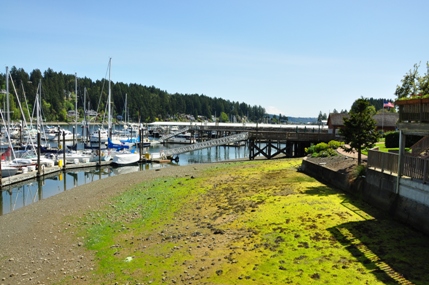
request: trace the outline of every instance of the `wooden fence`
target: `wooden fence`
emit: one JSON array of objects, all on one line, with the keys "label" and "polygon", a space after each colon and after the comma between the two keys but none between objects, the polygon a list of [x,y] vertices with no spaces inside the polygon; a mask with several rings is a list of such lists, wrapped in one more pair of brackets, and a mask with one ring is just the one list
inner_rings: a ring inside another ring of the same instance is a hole
[{"label": "wooden fence", "polygon": [[[425,184],[428,180],[429,164],[429,159],[427,158],[416,157],[408,154],[403,155],[402,176],[407,176],[413,179],[422,180]],[[368,157],[367,166],[387,173],[393,174],[398,174],[398,167],[399,155],[396,153],[390,153],[380,152],[376,150],[368,150]]]},{"label": "wooden fence", "polygon": [[381,171],[382,172],[386,172],[391,174],[394,173],[398,174],[398,165],[399,155],[396,153],[390,153],[382,152],[375,150],[370,150],[369,149],[368,154],[367,166]]}]

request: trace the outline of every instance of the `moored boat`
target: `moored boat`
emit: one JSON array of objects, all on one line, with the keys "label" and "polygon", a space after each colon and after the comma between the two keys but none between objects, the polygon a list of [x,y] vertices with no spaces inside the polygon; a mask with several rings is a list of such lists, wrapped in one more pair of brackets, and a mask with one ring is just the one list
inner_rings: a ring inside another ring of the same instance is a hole
[{"label": "moored boat", "polygon": [[195,138],[189,132],[185,132],[185,133],[178,134],[168,139],[167,138],[167,142],[172,143],[189,144],[192,144],[196,142]]}]

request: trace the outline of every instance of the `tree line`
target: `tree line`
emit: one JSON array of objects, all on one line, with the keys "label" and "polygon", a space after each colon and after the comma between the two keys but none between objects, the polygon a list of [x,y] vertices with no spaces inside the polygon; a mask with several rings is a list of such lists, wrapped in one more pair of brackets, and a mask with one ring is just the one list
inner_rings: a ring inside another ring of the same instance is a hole
[{"label": "tree line", "polygon": [[[176,120],[184,119],[183,114],[191,115],[195,120],[202,117],[211,120],[212,116],[225,119],[229,120],[234,117],[237,122],[244,120],[255,122],[261,122],[266,114],[264,107],[217,98],[212,98],[205,95],[195,94],[181,94],[177,93],[171,94],[153,86],[144,86],[140,84],[128,84],[120,82],[111,82],[111,106],[113,118],[117,116],[126,114],[127,119],[136,122],[146,122]],[[85,110],[94,110],[100,114],[98,121],[107,113],[108,87],[108,79],[94,81],[87,77],[77,78],[77,94],[75,94],[75,82],[76,78],[74,74],[66,74],[48,69],[42,73],[38,68],[28,74],[24,69],[12,67],[9,72],[12,78],[9,82],[9,104],[12,120],[21,120],[21,114],[18,101],[19,99],[25,116],[33,113],[39,83],[41,83],[41,103],[42,113],[46,121],[56,121],[61,122],[74,121],[73,117],[68,117],[68,111],[75,110],[76,100],[81,119]],[[6,73],[0,75],[0,85],[2,90],[6,90]],[[6,107],[6,95],[3,91],[0,95],[0,103],[4,111]],[[86,108],[84,108],[84,99],[86,99]]]}]

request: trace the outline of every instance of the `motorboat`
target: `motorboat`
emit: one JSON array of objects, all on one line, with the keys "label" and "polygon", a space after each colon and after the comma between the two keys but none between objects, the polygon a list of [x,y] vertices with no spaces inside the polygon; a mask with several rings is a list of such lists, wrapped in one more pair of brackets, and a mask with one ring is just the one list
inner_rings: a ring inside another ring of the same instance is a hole
[{"label": "motorboat", "polygon": [[195,138],[189,132],[185,132],[185,133],[178,134],[168,139],[167,138],[167,142],[172,143],[189,144],[192,144],[196,142]]},{"label": "motorboat", "polygon": [[[66,163],[77,164],[83,162],[89,162],[92,156],[92,152],[71,151],[70,151],[69,151],[65,153],[65,159]],[[60,154],[57,156],[57,160],[62,159],[64,154]]]},{"label": "motorboat", "polygon": [[98,144],[100,141],[100,144],[103,144],[107,142],[109,137],[108,130],[107,130],[103,128],[99,128],[98,130],[93,131],[90,135],[90,143],[93,144]]},{"label": "motorboat", "polygon": [[47,139],[53,141],[57,141],[59,140],[61,141],[64,140],[62,139],[70,141],[69,140],[77,139],[78,135],[77,134],[73,134],[70,130],[62,129],[55,131],[50,130],[49,132],[45,134]]},{"label": "motorboat", "polygon": [[18,168],[10,166],[9,165],[8,163],[3,163],[2,161],[1,168],[1,176],[2,178],[11,176],[15,175],[18,171]]}]

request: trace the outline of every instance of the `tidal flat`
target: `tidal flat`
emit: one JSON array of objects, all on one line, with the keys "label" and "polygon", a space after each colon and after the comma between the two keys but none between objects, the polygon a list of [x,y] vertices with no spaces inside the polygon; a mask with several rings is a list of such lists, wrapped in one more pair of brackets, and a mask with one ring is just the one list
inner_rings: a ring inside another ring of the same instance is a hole
[{"label": "tidal flat", "polygon": [[124,192],[110,199],[105,206],[76,217],[67,217],[78,229],[74,235],[92,258],[93,267],[78,274],[65,274],[59,284],[425,284],[429,283],[426,265],[429,254],[428,237],[418,232],[392,220],[385,214],[298,171],[301,159],[283,159],[224,163],[216,163],[193,175],[162,177],[132,185]]}]

